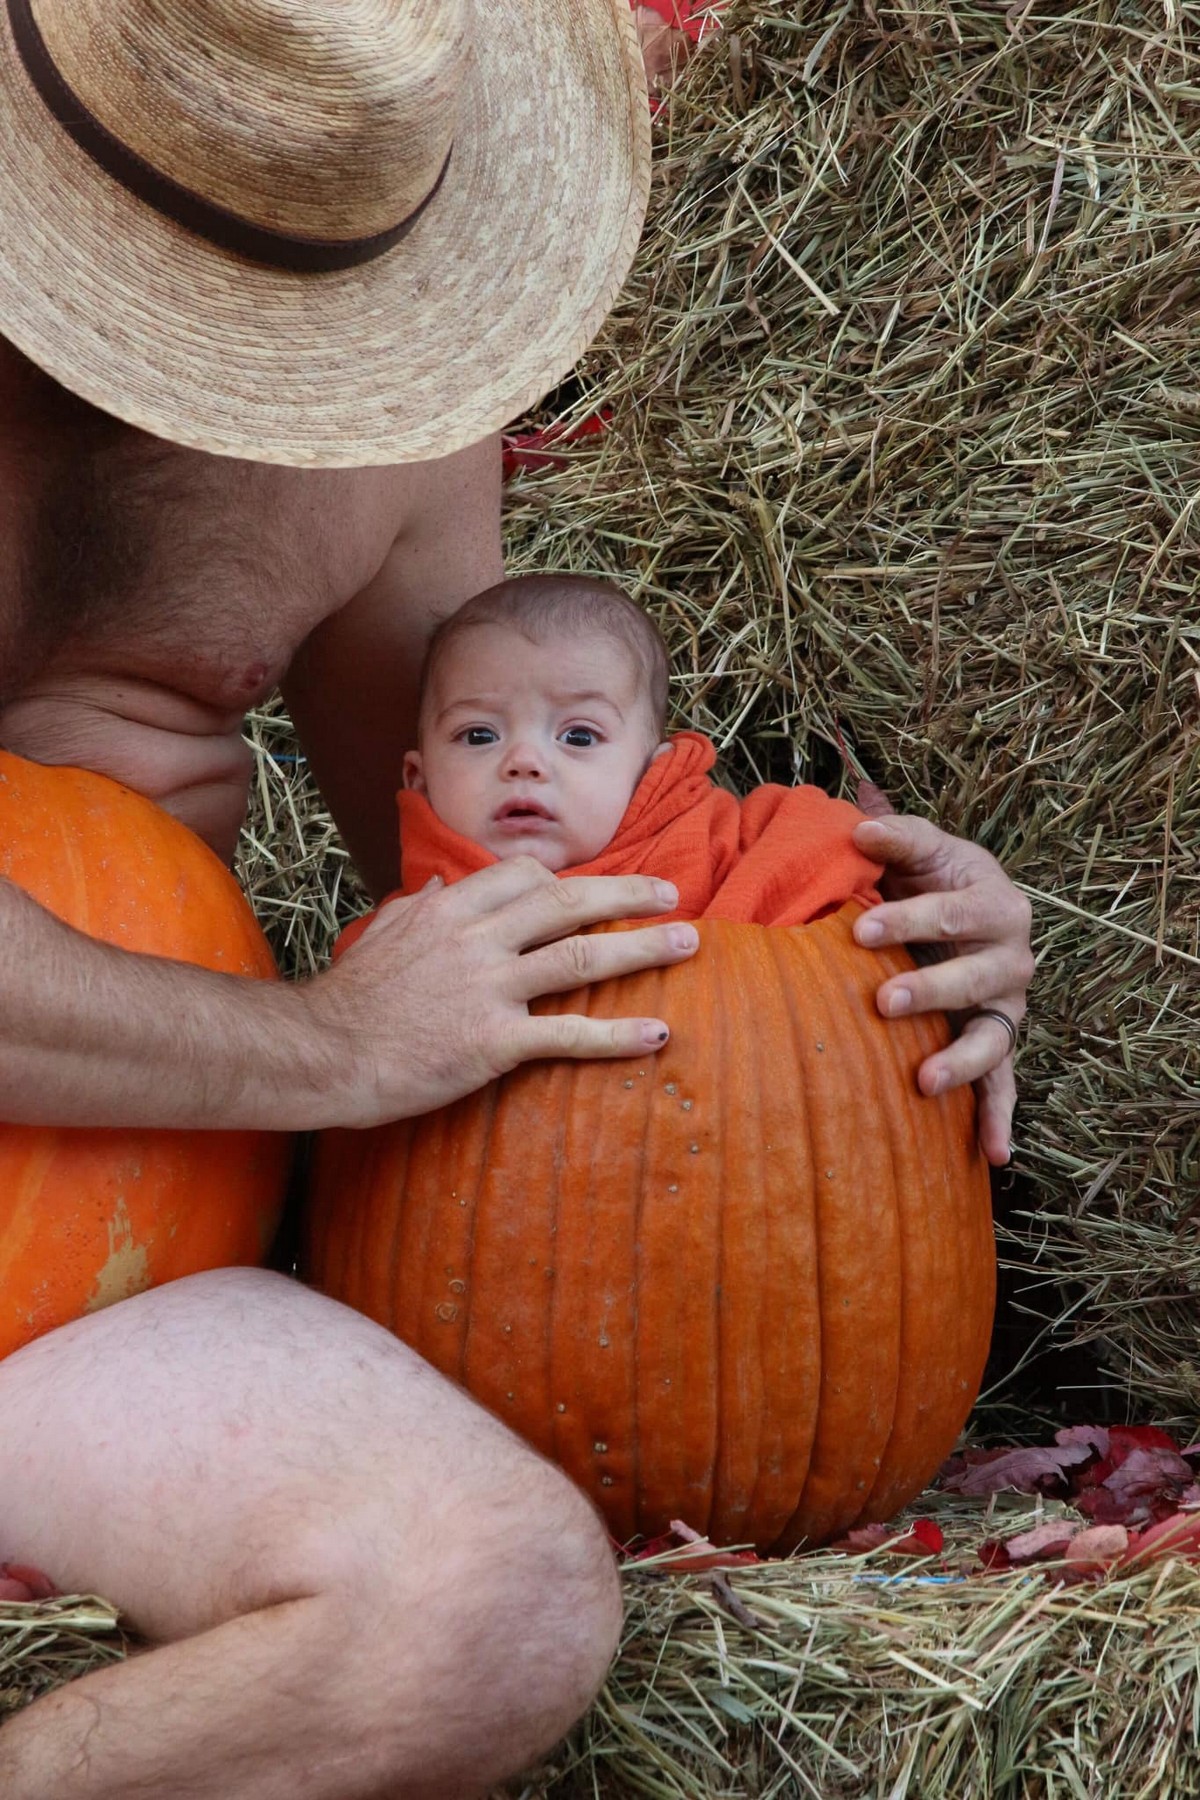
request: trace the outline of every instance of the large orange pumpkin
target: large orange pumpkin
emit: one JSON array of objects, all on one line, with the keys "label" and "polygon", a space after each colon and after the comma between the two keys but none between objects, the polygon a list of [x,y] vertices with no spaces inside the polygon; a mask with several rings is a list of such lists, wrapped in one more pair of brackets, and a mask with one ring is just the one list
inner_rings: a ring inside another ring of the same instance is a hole
[{"label": "large orange pumpkin", "polygon": [[976,1145],[973,1095],[966,1089],[933,1101],[918,1094],[915,1069],[948,1035],[944,1019],[884,1023],[873,1002],[879,981],[911,964],[904,953],[871,954],[854,945],[852,908],[797,930],[705,921],[695,960],[561,997],[552,1010],[666,1017],[673,1028],[668,1048],[643,1062],[532,1064],[439,1114],[365,1133],[326,1132],[317,1147],[308,1232],[311,1272],[321,1287],[388,1326],[561,1465],[597,1500],[618,1540],[659,1533],[678,1517],[718,1542],[782,1549],[828,1539],[856,1523],[889,1518],[923,1486],[952,1447],[976,1396],[988,1348],[995,1292],[988,1172]]},{"label": "large orange pumpkin", "polygon": [[[38,1128],[0,1124],[0,1356],[51,1327],[178,1276],[218,1266],[261,1262],[278,1222],[291,1146],[282,1134]],[[0,874],[80,932],[121,947],[262,980],[277,974],[269,948],[233,876],[195,834],[159,808],[110,780],[75,769],[43,767],[0,752]]]}]

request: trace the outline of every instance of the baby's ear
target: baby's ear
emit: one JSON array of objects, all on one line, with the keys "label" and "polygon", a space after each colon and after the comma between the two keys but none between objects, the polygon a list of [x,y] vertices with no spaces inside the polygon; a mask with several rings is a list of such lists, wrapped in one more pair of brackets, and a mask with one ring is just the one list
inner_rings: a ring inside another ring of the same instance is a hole
[{"label": "baby's ear", "polygon": [[425,785],[422,760],[420,752],[413,750],[405,752],[403,764],[402,779],[404,788],[421,793],[425,793]]}]

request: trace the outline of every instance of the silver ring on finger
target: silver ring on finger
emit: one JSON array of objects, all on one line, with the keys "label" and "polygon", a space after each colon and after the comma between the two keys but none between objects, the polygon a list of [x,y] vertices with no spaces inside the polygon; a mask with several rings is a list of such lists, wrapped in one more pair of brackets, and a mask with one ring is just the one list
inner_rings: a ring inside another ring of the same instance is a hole
[{"label": "silver ring on finger", "polygon": [[993,1020],[1003,1027],[1008,1037],[1008,1055],[1014,1055],[1018,1037],[1016,1024],[1006,1012],[994,1007],[979,1007],[969,1014],[969,1019],[984,1018]]}]

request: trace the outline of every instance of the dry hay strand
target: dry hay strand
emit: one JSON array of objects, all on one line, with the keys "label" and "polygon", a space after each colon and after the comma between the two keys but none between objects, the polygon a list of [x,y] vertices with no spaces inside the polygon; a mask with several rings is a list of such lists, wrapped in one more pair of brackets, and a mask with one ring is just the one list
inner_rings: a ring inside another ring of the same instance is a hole
[{"label": "dry hay strand", "polygon": [[63,1683],[123,1658],[129,1642],[120,1630],[116,1611],[105,1600],[75,1596],[34,1603],[0,1602],[0,1720]]},{"label": "dry hay strand", "polygon": [[249,715],[245,725],[256,763],[249,814],[239,845],[237,872],[284,973],[299,980],[327,966],[336,936],[349,918],[366,909],[369,900],[313,779],[285,709],[277,698]]},{"label": "dry hay strand", "polygon": [[[947,1555],[919,1565],[881,1555],[853,1559],[830,1551],[728,1572],[739,1616],[709,1577],[669,1574],[670,1557],[625,1569],[626,1626],[618,1660],[596,1707],[546,1767],[503,1791],[503,1800],[873,1800],[1168,1800],[1200,1792],[1200,1568],[1182,1561],[1165,1562],[1094,1585],[1064,1586],[1054,1568],[994,1575],[962,1574],[980,1540],[984,1508],[927,1495],[920,1504],[947,1532]],[[995,1509],[989,1523],[1007,1535],[1050,1515],[1024,1501]]]},{"label": "dry hay strand", "polygon": [[1195,1412],[1200,1170],[1200,736],[1200,630],[1195,607],[1200,487],[1200,7],[1189,3],[843,4],[740,0],[676,91],[660,130],[657,182],[643,248],[623,303],[586,363],[563,425],[607,406],[612,427],[510,490],[512,565],[609,573],[661,618],[675,653],[678,720],[714,734],[735,781],[811,779],[849,791],[861,765],[907,810],[924,811],[991,848],[1033,902],[1039,971],[1020,1061],[1016,1155],[1033,1193],[1010,1223],[1009,1252],[1031,1270],[1025,1302],[1095,1343],[1134,1410]]}]

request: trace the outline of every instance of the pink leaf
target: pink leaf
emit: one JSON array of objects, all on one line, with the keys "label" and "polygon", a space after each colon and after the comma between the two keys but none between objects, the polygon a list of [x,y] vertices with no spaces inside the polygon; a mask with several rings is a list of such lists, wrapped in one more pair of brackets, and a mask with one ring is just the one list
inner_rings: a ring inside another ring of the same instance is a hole
[{"label": "pink leaf", "polygon": [[1082,1425],[1059,1429],[1055,1434],[1055,1443],[1061,1446],[1074,1445],[1087,1445],[1101,1457],[1107,1457],[1110,1446],[1110,1434],[1107,1428],[1101,1426]]},{"label": "pink leaf", "polygon": [[841,1550],[853,1553],[864,1553],[879,1548],[891,1535],[887,1526],[883,1524],[871,1524],[853,1529],[830,1545],[830,1549]]},{"label": "pink leaf", "polygon": [[1128,1548],[1130,1534],[1123,1525],[1104,1525],[1090,1527],[1077,1532],[1068,1544],[1065,1554],[1067,1562],[1101,1569],[1122,1557]]},{"label": "pink leaf", "polygon": [[1020,1567],[1032,1562],[1056,1559],[1064,1556],[1071,1541],[1082,1529],[1079,1522],[1061,1519],[1033,1528],[1004,1541],[1003,1548],[1007,1557],[1007,1566]]}]

